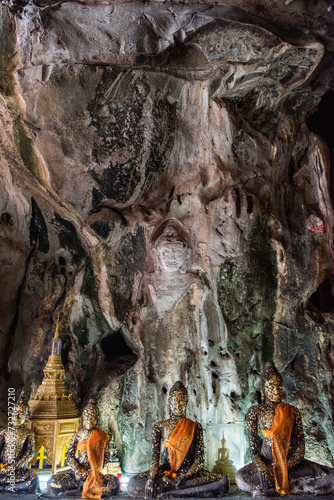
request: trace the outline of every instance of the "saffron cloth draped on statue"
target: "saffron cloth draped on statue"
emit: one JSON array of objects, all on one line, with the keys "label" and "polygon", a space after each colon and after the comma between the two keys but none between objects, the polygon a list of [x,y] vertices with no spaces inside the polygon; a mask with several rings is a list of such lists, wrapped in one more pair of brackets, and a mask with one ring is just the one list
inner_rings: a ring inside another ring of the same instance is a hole
[{"label": "saffron cloth draped on statue", "polygon": [[103,467],[104,453],[105,447],[109,436],[103,431],[99,429],[94,429],[88,439],[81,441],[76,445],[80,453],[86,450],[91,470],[83,486],[82,494],[82,498],[89,498],[100,499],[102,494],[102,476],[100,473]]},{"label": "saffron cloth draped on statue", "polygon": [[177,472],[181,466],[183,462],[191,444],[193,439],[196,423],[186,417],[182,417],[174,429],[170,437],[169,441],[163,441],[164,445],[168,448],[170,465],[171,469],[164,474],[175,477]]},{"label": "saffron cloth draped on statue", "polygon": [[273,469],[276,489],[278,493],[285,494],[289,494],[290,490],[288,478],[287,461],[287,457],[289,449],[293,420],[293,406],[283,403],[279,403],[276,408],[273,423],[271,429],[261,429],[264,436],[272,439]]}]

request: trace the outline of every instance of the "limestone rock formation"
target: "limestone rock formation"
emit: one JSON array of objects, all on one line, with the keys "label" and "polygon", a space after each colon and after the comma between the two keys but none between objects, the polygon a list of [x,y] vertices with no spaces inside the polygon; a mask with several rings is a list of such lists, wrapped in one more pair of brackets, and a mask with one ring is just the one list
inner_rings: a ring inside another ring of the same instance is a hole
[{"label": "limestone rock formation", "polygon": [[273,359],[286,380],[287,400],[300,408],[308,438],[308,458],[333,466],[334,352],[332,337],[334,307],[333,248],[333,60],[333,15],[330,2],[223,0],[216,2],[70,2],[10,0],[0,5],[0,110],[1,176],[0,249],[1,402],[9,387],[39,387],[57,314],[59,310],[67,382],[79,405],[96,393],[101,409],[102,425],[114,433],[125,470],[135,472],[148,468],[152,424],[167,414],[167,390],[179,379],[187,385],[190,396],[189,416],[203,423],[242,422],[247,408],[259,399],[259,375],[265,362]]}]

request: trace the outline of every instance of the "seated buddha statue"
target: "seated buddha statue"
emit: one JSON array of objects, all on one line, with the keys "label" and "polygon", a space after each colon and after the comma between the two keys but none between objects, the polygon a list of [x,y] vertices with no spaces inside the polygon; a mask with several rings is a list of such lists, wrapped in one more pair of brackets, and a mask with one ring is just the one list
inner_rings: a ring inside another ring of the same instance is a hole
[{"label": "seated buddha statue", "polygon": [[[105,432],[100,429],[96,428],[99,416],[99,410],[94,400],[90,400],[83,412],[82,417],[82,428],[72,437],[67,454],[67,461],[72,470],[67,473],[58,473],[51,477],[48,482],[48,493],[54,496],[61,496],[67,493],[71,494],[82,490],[82,498],[105,498],[112,495],[116,495],[119,489],[119,481],[116,476],[109,474],[101,474],[100,472],[107,463],[110,455],[109,437]],[[75,455],[78,450],[78,456]]]},{"label": "seated buddha statue", "polygon": [[[281,375],[272,363],[267,363],[261,377],[261,384],[262,404],[251,407],[246,414],[246,421],[252,462],[239,470],[236,475],[236,483],[241,490],[253,493],[254,496],[273,493],[288,494],[302,494],[311,493],[315,495],[330,493],[334,491],[334,469],[304,459],[305,446],[303,429],[301,417],[297,408],[281,401],[283,380]],[[258,436],[258,425],[262,429],[263,439]]]},{"label": "seated buddha statue", "polygon": [[14,493],[21,493],[26,494],[34,492],[38,484],[38,478],[35,472],[28,469],[27,464],[33,457],[35,452],[35,442],[34,435],[25,425],[28,418],[29,411],[29,407],[25,400],[24,393],[22,393],[20,398],[16,405],[12,415],[10,415],[10,421],[7,428],[0,433],[0,492],[10,491]]},{"label": "seated buddha statue", "polygon": [[[187,390],[180,381],[174,384],[169,393],[169,408],[170,418],[154,425],[152,435],[152,457],[150,470],[139,474],[131,478],[128,484],[128,495],[149,498],[157,496],[173,497],[177,496],[188,497],[220,497],[227,491],[229,486],[228,479],[226,475],[212,473],[205,471],[203,467],[204,457],[204,447],[202,426],[197,422],[192,421],[185,416],[187,403]],[[160,455],[161,441],[164,445],[162,461],[160,466]]]}]

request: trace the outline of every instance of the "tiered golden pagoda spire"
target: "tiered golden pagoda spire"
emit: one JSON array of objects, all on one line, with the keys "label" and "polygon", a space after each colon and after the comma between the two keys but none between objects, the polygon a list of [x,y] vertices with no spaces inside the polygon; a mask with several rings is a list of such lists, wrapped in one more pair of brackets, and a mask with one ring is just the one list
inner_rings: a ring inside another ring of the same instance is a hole
[{"label": "tiered golden pagoda spire", "polygon": [[40,461],[40,466],[44,461],[44,447],[46,452],[46,456],[48,463],[52,465],[52,473],[55,474],[57,467],[63,467],[65,454],[74,433],[78,431],[80,419],[78,415],[78,411],[67,388],[64,383],[65,371],[61,358],[61,352],[62,344],[59,334],[59,314],[54,337],[52,341],[51,352],[44,370],[44,378],[36,393],[32,394],[29,402],[31,427],[35,434],[35,455],[29,464],[34,464],[39,456],[43,457]]},{"label": "tiered golden pagoda spire", "polygon": [[54,337],[52,343],[51,354],[44,369],[44,377],[42,382],[36,393],[31,395],[29,403],[31,419],[50,419],[54,418],[59,419],[70,418],[74,418],[78,416],[78,411],[72,399],[72,395],[69,392],[64,383],[65,371],[61,358],[61,351],[62,343],[59,337],[59,314]]}]

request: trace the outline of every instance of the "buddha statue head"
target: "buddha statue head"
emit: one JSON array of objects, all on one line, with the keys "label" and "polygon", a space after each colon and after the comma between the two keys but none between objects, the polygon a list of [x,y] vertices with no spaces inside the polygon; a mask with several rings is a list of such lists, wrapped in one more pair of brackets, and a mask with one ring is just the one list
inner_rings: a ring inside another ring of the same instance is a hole
[{"label": "buddha statue head", "polygon": [[168,402],[169,408],[169,413],[171,417],[181,417],[185,415],[188,398],[187,390],[181,381],[177,381],[172,387],[169,392],[169,398]]},{"label": "buddha statue head", "polygon": [[15,405],[15,410],[14,414],[13,423],[15,427],[18,427],[22,425],[27,421],[29,414],[29,407],[26,401],[26,396],[25,391],[22,391],[19,399]]},{"label": "buddha statue head", "polygon": [[272,362],[268,362],[265,366],[261,378],[261,389],[262,401],[265,403],[280,403],[282,396],[282,392],[283,380],[282,375],[278,372],[276,368]]},{"label": "buddha statue head", "polygon": [[169,273],[186,272],[190,255],[190,251],[188,239],[185,229],[182,227],[181,223],[173,219],[171,219],[161,224],[156,230],[152,238],[155,244],[154,247],[154,251],[158,268]]},{"label": "buddha statue head", "polygon": [[82,427],[87,430],[91,430],[95,428],[97,426],[99,415],[99,410],[95,399],[91,398],[88,403],[84,409],[82,415]]}]

